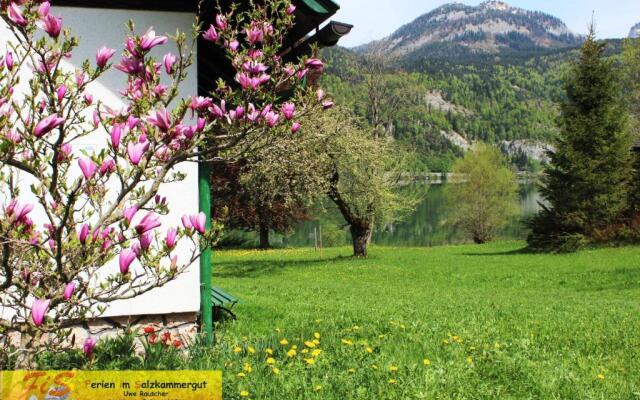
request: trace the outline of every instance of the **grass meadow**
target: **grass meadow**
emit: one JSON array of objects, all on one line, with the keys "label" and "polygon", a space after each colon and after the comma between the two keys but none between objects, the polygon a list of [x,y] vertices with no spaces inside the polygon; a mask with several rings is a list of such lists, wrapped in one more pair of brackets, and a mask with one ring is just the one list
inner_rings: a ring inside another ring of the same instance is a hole
[{"label": "grass meadow", "polygon": [[211,354],[192,354],[189,368],[218,368],[224,371],[224,399],[248,398],[265,399],[640,399],[640,248],[630,247],[588,250],[568,255],[540,255],[523,253],[521,242],[504,242],[481,246],[470,245],[428,248],[372,247],[370,259],[349,258],[350,248],[326,249],[322,257],[312,249],[257,251],[250,250],[216,251],[213,282],[243,300],[235,309],[238,321],[225,321],[216,327],[218,344]]}]

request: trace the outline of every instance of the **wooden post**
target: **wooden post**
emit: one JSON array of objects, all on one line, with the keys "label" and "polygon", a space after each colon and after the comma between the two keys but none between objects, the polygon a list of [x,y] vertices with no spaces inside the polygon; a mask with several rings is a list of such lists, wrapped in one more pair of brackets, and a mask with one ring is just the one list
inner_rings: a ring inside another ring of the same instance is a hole
[{"label": "wooden post", "polygon": [[322,228],[320,224],[319,227],[319,238],[320,256],[321,260],[323,257],[323,251],[322,234]]}]

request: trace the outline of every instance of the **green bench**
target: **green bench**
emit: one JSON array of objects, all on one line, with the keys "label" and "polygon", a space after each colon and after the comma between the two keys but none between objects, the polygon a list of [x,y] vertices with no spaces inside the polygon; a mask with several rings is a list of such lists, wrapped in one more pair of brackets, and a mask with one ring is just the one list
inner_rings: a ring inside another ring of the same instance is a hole
[{"label": "green bench", "polygon": [[232,311],[232,309],[239,301],[239,299],[232,295],[226,292],[222,289],[218,287],[212,287],[211,291],[214,316],[214,319],[220,320],[222,316],[222,312],[227,312],[235,321],[236,317]]}]

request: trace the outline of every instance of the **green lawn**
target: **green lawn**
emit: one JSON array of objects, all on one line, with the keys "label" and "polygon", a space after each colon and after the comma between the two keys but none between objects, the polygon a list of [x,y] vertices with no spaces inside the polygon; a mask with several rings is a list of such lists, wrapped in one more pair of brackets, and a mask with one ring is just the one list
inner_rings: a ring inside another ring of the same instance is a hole
[{"label": "green lawn", "polygon": [[[640,248],[597,249],[570,255],[534,255],[517,252],[524,244],[512,242],[487,245],[426,248],[373,248],[369,260],[351,259],[349,248],[327,249],[322,260],[314,250],[220,251],[214,256],[214,283],[243,299],[237,308],[238,322],[226,322],[216,328],[220,344],[212,366],[223,369],[225,376],[225,399],[241,398],[270,399],[469,399],[488,398],[513,399],[640,399]],[[273,349],[273,360],[268,360],[267,349]],[[296,345],[296,356],[286,355]],[[320,339],[313,343],[314,334],[319,333]],[[319,356],[310,354],[320,348]]]}]

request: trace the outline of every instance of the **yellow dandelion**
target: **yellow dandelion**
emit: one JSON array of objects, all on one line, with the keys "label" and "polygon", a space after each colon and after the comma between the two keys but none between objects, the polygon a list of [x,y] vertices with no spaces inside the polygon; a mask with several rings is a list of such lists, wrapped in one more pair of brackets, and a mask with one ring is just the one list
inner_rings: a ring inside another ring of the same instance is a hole
[{"label": "yellow dandelion", "polygon": [[500,349],[501,346],[499,342],[496,342],[494,345],[495,349]]},{"label": "yellow dandelion", "polygon": [[281,331],[281,329],[279,328],[275,328],[275,331],[278,333],[282,332]]},{"label": "yellow dandelion", "polygon": [[239,372],[237,375],[238,377],[243,378],[246,376],[243,372]]},{"label": "yellow dandelion", "polygon": [[315,343],[311,341],[305,341],[304,343],[306,347],[312,348],[316,347],[316,343]]},{"label": "yellow dandelion", "polygon": [[321,336],[320,333],[316,332],[314,334],[315,339],[320,339]]},{"label": "yellow dandelion", "polygon": [[396,372],[398,371],[398,367],[396,366],[392,366],[394,365],[390,366],[389,370],[392,372]]},{"label": "yellow dandelion", "polygon": [[297,345],[292,345],[291,348],[295,350],[297,350],[298,346],[297,348]]},{"label": "yellow dandelion", "polygon": [[316,339],[315,338],[312,342],[317,345],[320,345],[320,340]]},{"label": "yellow dandelion", "polygon": [[290,357],[295,357],[297,353],[295,349],[291,349],[287,352],[287,356]]},{"label": "yellow dandelion", "polygon": [[242,350],[242,348],[237,346],[236,347],[235,346],[233,350],[234,352],[235,353],[240,353]]},{"label": "yellow dandelion", "polygon": [[252,372],[252,368],[250,364],[249,363],[245,363],[243,367],[243,370],[248,373]]},{"label": "yellow dandelion", "polygon": [[322,388],[322,386],[320,385],[315,385],[314,387],[314,391],[320,391]]},{"label": "yellow dandelion", "polygon": [[360,328],[360,327],[356,325],[351,329],[355,330],[359,330]]},{"label": "yellow dandelion", "polygon": [[316,318],[315,323],[319,323],[318,324],[322,322],[322,319],[317,319]]},{"label": "yellow dandelion", "polygon": [[395,379],[389,379],[388,383],[392,385],[395,385],[397,382],[397,380]]},{"label": "yellow dandelion", "polygon": [[277,367],[273,367],[272,370],[273,373],[277,375],[281,372],[280,371]]},{"label": "yellow dandelion", "polygon": [[349,368],[348,371],[350,373],[355,373],[356,370],[353,368]]},{"label": "yellow dandelion", "polygon": [[315,363],[315,359],[313,358],[305,358],[304,361],[309,365],[313,365]]},{"label": "yellow dandelion", "polygon": [[247,341],[248,339],[248,337],[247,336],[243,336],[242,339],[243,341]]},{"label": "yellow dandelion", "polygon": [[373,351],[373,349],[369,347],[367,347],[366,350],[367,353],[372,353]]},{"label": "yellow dandelion", "polygon": [[447,345],[449,344],[449,340],[445,339],[442,341],[443,345]]},{"label": "yellow dandelion", "polygon": [[428,366],[431,365],[431,361],[427,358],[423,359],[423,364],[424,366]]},{"label": "yellow dandelion", "polygon": [[268,357],[266,361],[267,364],[270,365],[275,364],[275,359],[272,357]]},{"label": "yellow dandelion", "polygon": [[468,364],[472,364],[473,363],[473,359],[470,355],[468,358],[467,356],[467,362]]},{"label": "yellow dandelion", "polygon": [[342,339],[341,342],[346,345],[353,345],[353,342],[351,340],[347,339]]},{"label": "yellow dandelion", "polygon": [[405,325],[404,324],[400,324],[400,328],[403,329],[405,329]]},{"label": "yellow dandelion", "polygon": [[240,391],[240,396],[243,397],[247,397],[249,396],[249,392],[245,390],[241,390],[243,391]]},{"label": "yellow dandelion", "polygon": [[288,345],[289,343],[287,339],[286,338],[282,338],[284,339],[281,339],[279,343],[282,345]]},{"label": "yellow dandelion", "polygon": [[380,336],[379,334],[379,339],[383,339],[387,336],[383,334],[382,334]]},{"label": "yellow dandelion", "polygon": [[267,354],[272,355],[273,355],[273,350],[271,348],[267,348],[265,351]]},{"label": "yellow dandelion", "polygon": [[318,349],[314,349],[311,354],[312,354],[312,356],[316,357],[320,355],[322,351],[323,350]]},{"label": "yellow dandelion", "polygon": [[606,379],[605,378],[605,375],[601,373],[600,372],[597,376],[597,379],[602,380]]},{"label": "yellow dandelion", "polygon": [[472,351],[476,350],[476,347],[475,346],[471,346],[470,345],[469,350]]},{"label": "yellow dandelion", "polygon": [[255,348],[251,346],[249,346],[247,350],[250,354],[254,354],[255,352]]},{"label": "yellow dandelion", "polygon": [[371,367],[373,368],[371,369],[378,370],[378,366],[375,364],[374,363]]},{"label": "yellow dandelion", "polygon": [[310,351],[306,348],[301,350],[301,354],[306,354]]}]

